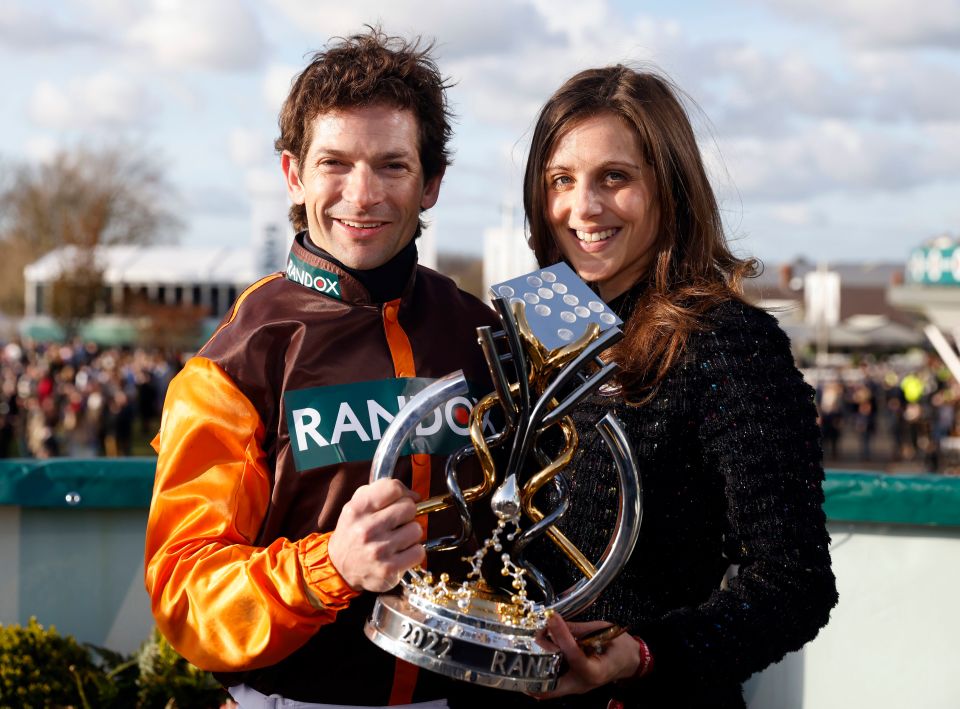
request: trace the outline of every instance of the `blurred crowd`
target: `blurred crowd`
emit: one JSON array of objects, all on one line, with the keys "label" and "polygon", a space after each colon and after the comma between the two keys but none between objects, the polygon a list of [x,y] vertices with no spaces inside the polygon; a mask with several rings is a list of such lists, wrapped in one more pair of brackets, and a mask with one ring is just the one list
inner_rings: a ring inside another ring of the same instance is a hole
[{"label": "blurred crowd", "polygon": [[0,348],[0,457],[21,457],[44,458],[63,456],[83,458],[103,456],[128,456],[134,453],[134,440],[149,441],[158,430],[160,409],[169,381],[181,366],[179,357],[138,348],[100,348],[96,344],[77,341],[67,345],[12,341]]},{"label": "blurred crowd", "polygon": [[854,366],[806,370],[806,378],[815,388],[823,439],[825,464],[855,462],[868,469],[871,464],[913,464],[920,469],[945,472],[960,472],[960,448],[958,408],[960,404],[960,387],[947,368],[937,359],[931,358],[920,364],[891,361],[866,361]]},{"label": "blurred crowd", "polygon": [[[150,454],[145,445],[158,431],[160,411],[169,381],[182,367],[182,356],[141,348],[101,348],[89,342],[58,344],[13,341],[0,346],[0,457],[109,457],[133,455],[135,441],[140,441],[139,454]],[[805,377],[815,388],[826,466],[881,468],[900,463],[931,471],[960,473],[960,386],[939,360],[932,358],[919,361],[894,358],[803,369]]]}]

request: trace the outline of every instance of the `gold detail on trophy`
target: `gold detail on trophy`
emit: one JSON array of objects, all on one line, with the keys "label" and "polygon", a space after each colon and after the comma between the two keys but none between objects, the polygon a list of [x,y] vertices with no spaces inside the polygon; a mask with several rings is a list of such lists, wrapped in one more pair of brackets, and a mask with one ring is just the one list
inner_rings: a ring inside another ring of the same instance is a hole
[{"label": "gold detail on trophy", "polygon": [[[563,448],[556,458],[530,477],[516,493],[518,497],[516,509],[500,515],[499,524],[473,555],[464,558],[472,569],[462,584],[453,582],[444,573],[437,582],[431,574],[420,569],[410,572],[410,580],[403,582],[413,597],[460,612],[468,612],[473,601],[492,604],[501,621],[508,625],[531,628],[541,627],[550,613],[543,606],[527,599],[525,569],[514,562],[508,553],[502,551],[501,535],[512,541],[520,529],[520,510],[535,524],[546,517],[534,504],[535,495],[570,463],[580,440],[571,418],[567,415],[551,425],[559,426],[563,437]],[[556,373],[582,353],[600,334],[599,325],[591,323],[584,334],[573,343],[549,351],[532,332],[521,303],[513,303],[512,312],[530,366],[529,381],[531,394],[541,396]],[[483,433],[484,418],[495,405],[507,406],[494,391],[481,399],[472,411],[469,429],[471,440],[483,474],[483,481],[463,492],[464,500],[469,503],[488,496],[496,485],[497,475],[494,459]],[[481,565],[486,554],[490,551],[500,553],[501,575],[511,578],[512,591],[507,602],[490,588],[481,574]],[[557,527],[550,525],[545,532],[561,551],[586,577],[591,578],[597,573],[595,566]],[[417,504],[417,514],[425,514],[454,507],[450,494],[434,496]],[[519,396],[519,383],[512,383],[509,392],[510,397]],[[550,410],[557,406],[556,400],[549,402]],[[493,445],[502,444],[506,435]]]},{"label": "gold detail on trophy", "polygon": [[[523,487],[522,500],[524,512],[536,523],[544,518],[543,513],[533,505],[533,499],[537,492],[558,473],[569,464],[578,445],[578,435],[570,417],[565,417],[558,423],[565,437],[565,450],[545,468],[532,476]],[[575,566],[587,577],[592,578],[596,573],[596,568],[562,532],[552,525],[547,530],[547,534]]]},{"label": "gold detail on trophy", "polygon": [[[479,401],[472,411],[469,429],[471,440],[475,448],[484,476],[483,481],[475,486],[463,491],[464,500],[469,503],[487,496],[493,489],[495,482],[495,470],[493,460],[483,435],[483,422],[484,418],[491,408],[500,401],[495,394],[489,394]],[[440,494],[419,502],[416,507],[417,515],[426,514],[447,509],[453,506],[450,495]]]}]

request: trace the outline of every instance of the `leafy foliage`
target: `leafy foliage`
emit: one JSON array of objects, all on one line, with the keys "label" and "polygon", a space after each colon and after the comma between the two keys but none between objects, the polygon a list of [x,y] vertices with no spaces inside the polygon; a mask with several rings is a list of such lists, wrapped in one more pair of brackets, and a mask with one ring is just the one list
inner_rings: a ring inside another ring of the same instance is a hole
[{"label": "leafy foliage", "polygon": [[156,628],[137,654],[139,672],[137,704],[138,709],[164,709],[172,701],[174,706],[183,709],[194,707],[217,707],[226,696],[223,689],[210,673],[202,671],[190,664],[175,651]]},{"label": "leafy foliage", "polygon": [[71,637],[61,637],[53,626],[47,630],[32,617],[25,628],[18,625],[0,626],[0,707],[21,707],[78,706],[82,703],[81,692],[96,691],[98,670],[91,659],[89,652]]},{"label": "leafy foliage", "polygon": [[175,651],[156,629],[136,653],[129,657],[105,648],[81,645],[71,637],[60,636],[52,626],[47,630],[32,617],[26,627],[18,625],[0,626],[0,709],[28,709],[46,707],[65,707],[89,709],[216,709],[228,697],[212,675],[191,665]]}]

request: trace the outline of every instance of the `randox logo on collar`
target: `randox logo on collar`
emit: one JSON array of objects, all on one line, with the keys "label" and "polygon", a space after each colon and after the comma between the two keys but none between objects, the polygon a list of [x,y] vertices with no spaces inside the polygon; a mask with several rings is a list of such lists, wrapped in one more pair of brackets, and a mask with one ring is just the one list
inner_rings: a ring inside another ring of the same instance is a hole
[{"label": "randox logo on collar", "polygon": [[336,274],[307,263],[290,253],[286,270],[286,277],[290,280],[329,296],[342,300],[339,278]]},{"label": "randox logo on collar", "polygon": [[[371,460],[386,428],[409,399],[436,380],[428,378],[398,378],[289,391],[284,394],[285,418],[297,472],[339,463]],[[436,409],[419,424],[403,450],[404,455],[415,453],[449,454],[464,446],[469,440],[469,417],[475,403],[484,392],[474,392],[472,388],[467,397],[455,397]]]}]

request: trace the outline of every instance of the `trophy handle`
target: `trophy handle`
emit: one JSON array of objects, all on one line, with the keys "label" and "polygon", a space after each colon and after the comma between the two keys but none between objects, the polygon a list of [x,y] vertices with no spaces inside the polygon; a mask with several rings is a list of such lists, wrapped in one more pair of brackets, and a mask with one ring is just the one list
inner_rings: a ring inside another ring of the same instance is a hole
[{"label": "trophy handle", "polygon": [[[439,379],[412,397],[399,412],[385,432],[377,448],[371,464],[370,482],[393,477],[402,448],[415,428],[430,412],[450,399],[467,394],[469,386],[461,369]],[[449,479],[453,472],[448,470],[448,486],[451,490],[450,494],[433,496],[417,503],[417,516],[456,507],[463,527],[460,537],[445,537],[429,540],[423,544],[427,551],[446,550],[459,546],[469,535],[472,524],[466,504],[486,495],[492,490],[494,483],[491,470],[489,474],[484,469],[484,479],[477,485],[461,492]],[[460,460],[474,451],[469,444],[453,455],[453,459]],[[474,410],[474,416],[481,412],[481,408],[490,409],[479,405]]]},{"label": "trophy handle", "polygon": [[403,446],[414,429],[427,414],[453,397],[465,395],[468,391],[468,385],[461,369],[441,378],[412,397],[399,412],[385,432],[377,448],[371,464],[370,482],[392,477]]}]

